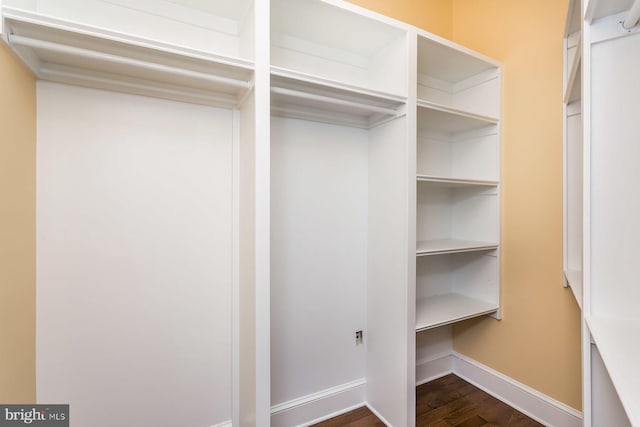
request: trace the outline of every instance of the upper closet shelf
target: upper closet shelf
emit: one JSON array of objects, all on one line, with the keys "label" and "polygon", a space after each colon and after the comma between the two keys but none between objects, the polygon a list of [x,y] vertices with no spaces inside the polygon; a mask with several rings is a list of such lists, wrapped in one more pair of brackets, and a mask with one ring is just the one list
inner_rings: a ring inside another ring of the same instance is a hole
[{"label": "upper closet shelf", "polygon": [[216,106],[232,107],[252,88],[253,65],[250,61],[225,57],[166,44],[19,10],[3,8],[4,37],[9,45],[39,79],[115,91]]},{"label": "upper closet shelf", "polygon": [[271,84],[272,115],[365,128],[369,128],[383,122],[405,114],[405,105],[406,101],[403,97],[358,89],[342,84],[326,81],[320,82],[313,78],[305,78],[299,75],[294,76],[275,67],[272,71]]},{"label": "upper closet shelf", "polygon": [[425,101],[418,101],[418,129],[451,134],[461,133],[496,124],[500,121],[498,118],[469,113],[458,109],[448,107]]},{"label": "upper closet shelf", "polygon": [[417,256],[469,252],[477,251],[494,250],[498,248],[498,243],[453,239],[438,239],[436,240],[430,240],[418,241],[416,245],[416,254]]},{"label": "upper closet shelf", "polygon": [[640,334],[640,324],[628,319],[620,319],[595,316],[586,317],[587,324],[613,384],[632,425],[640,425],[640,367],[637,362],[640,358],[640,342],[637,338]]},{"label": "upper closet shelf", "polygon": [[585,9],[585,17],[589,22],[597,20],[604,17],[628,11],[634,3],[634,0],[588,0]]},{"label": "upper closet shelf", "polygon": [[271,64],[282,72],[312,76],[317,81],[327,80],[366,90],[377,91],[406,97],[408,88],[407,79],[407,28],[398,25],[389,19],[342,1],[300,0],[271,0]]}]

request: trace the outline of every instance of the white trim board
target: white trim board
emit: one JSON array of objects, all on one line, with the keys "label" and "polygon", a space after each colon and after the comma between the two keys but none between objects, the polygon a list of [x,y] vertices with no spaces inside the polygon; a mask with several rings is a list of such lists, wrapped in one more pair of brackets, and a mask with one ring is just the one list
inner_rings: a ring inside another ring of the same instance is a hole
[{"label": "white trim board", "polygon": [[432,360],[418,362],[416,369],[416,380],[419,385],[451,373],[456,375],[528,416],[546,426],[555,427],[582,427],[582,413],[534,389],[511,378],[457,352],[453,352],[451,355]]},{"label": "white trim board", "polygon": [[233,427],[232,421],[230,420],[211,426],[212,427]]},{"label": "white trim board", "polygon": [[366,405],[365,396],[366,380],[362,378],[357,380],[285,402],[271,407],[271,427],[288,427],[293,426],[306,427],[361,407]]}]

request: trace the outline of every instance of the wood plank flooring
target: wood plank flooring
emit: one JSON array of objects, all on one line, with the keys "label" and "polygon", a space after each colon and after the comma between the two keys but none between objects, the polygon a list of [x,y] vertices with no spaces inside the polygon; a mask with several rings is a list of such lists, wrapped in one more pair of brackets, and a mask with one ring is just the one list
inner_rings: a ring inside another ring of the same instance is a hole
[{"label": "wood plank flooring", "polygon": [[[417,387],[416,418],[416,427],[545,427],[521,413],[458,377],[452,374]],[[382,427],[386,426],[370,411],[365,407],[314,425],[317,427]]]}]

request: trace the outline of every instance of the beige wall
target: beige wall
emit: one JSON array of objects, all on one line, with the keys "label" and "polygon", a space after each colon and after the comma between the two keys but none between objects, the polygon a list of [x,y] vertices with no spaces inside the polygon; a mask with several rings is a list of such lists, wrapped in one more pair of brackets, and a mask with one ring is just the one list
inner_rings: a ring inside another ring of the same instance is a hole
[{"label": "beige wall", "polygon": [[452,36],[452,9],[453,5],[452,0],[349,0],[350,2],[361,6],[401,21],[406,22],[415,26],[426,29],[431,32],[450,39]]},{"label": "beige wall", "polygon": [[562,38],[568,0],[453,0],[453,39],[457,42],[503,61],[503,125],[502,286],[503,320],[483,319],[466,322],[454,327],[454,349],[575,408],[581,408],[580,351],[580,329],[579,310],[570,290],[562,288]]},{"label": "beige wall", "polygon": [[0,403],[35,403],[35,155],[36,133],[35,79],[9,52],[5,45],[0,42],[0,152]]}]

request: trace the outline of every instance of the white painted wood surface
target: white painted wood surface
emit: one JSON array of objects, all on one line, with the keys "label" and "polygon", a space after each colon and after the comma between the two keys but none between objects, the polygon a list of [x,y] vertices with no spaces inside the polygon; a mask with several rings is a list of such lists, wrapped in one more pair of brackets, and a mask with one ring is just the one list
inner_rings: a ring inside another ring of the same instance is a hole
[{"label": "white painted wood surface", "polygon": [[271,181],[272,200],[271,205],[271,255],[272,389],[272,406],[365,376],[365,345],[355,345],[355,330],[366,330],[368,211],[368,131],[297,120],[274,118],[271,124]]},{"label": "white painted wood surface", "polygon": [[471,318],[497,311],[499,305],[467,297],[463,295],[454,293],[449,293],[430,297],[417,301],[416,331],[420,331]]},{"label": "white painted wood surface", "polygon": [[[228,110],[38,82],[37,219],[37,402],[69,402],[73,410],[74,423],[99,427],[121,424],[123,420],[138,425],[211,425],[231,419],[231,399],[232,117]],[[104,411],[105,405],[117,407],[118,411]]]}]

